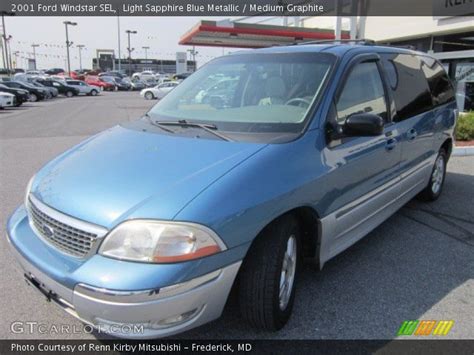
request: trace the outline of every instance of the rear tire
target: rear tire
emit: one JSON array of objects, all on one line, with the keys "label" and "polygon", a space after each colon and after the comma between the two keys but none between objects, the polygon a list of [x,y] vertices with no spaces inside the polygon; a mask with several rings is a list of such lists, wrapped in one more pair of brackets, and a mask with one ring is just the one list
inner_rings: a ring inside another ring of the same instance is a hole
[{"label": "rear tire", "polygon": [[31,95],[30,93],[30,100],[31,102],[35,102],[38,101],[38,98],[36,94],[32,93]]},{"label": "rear tire", "polygon": [[66,97],[70,98],[71,97],[74,95],[72,91],[67,91],[66,93]]},{"label": "rear tire", "polygon": [[443,148],[439,152],[434,164],[428,185],[418,196],[421,200],[426,201],[434,201],[438,199],[441,194],[443,187],[445,179],[447,162],[447,154]]},{"label": "rear tire", "polygon": [[242,265],[239,277],[239,301],[241,314],[250,324],[256,328],[267,330],[279,330],[287,323],[292,311],[295,295],[295,283],[299,270],[301,247],[299,226],[296,218],[291,215],[285,215],[267,227],[255,241],[251,247]]}]

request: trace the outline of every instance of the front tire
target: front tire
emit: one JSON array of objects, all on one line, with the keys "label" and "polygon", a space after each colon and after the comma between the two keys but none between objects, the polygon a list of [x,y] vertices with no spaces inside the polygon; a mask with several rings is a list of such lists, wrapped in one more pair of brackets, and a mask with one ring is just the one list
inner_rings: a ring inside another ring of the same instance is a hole
[{"label": "front tire", "polygon": [[293,215],[285,215],[267,227],[255,241],[243,262],[239,277],[239,299],[241,315],[255,328],[267,330],[279,330],[287,323],[292,311],[295,295],[295,282],[297,278],[301,256],[301,240],[298,222]]},{"label": "front tire", "polygon": [[74,96],[72,95],[74,95],[72,91],[67,91],[66,93],[66,97],[70,98]]},{"label": "front tire", "polygon": [[30,95],[30,101],[33,102],[37,102],[38,100],[38,96],[36,94],[32,93]]},{"label": "front tire", "polygon": [[93,96],[96,96],[98,93],[98,91],[94,89],[95,90],[92,90],[90,94]]},{"label": "front tire", "polygon": [[426,188],[421,192],[419,196],[421,200],[428,201],[434,201],[438,199],[441,194],[443,187],[445,179],[447,163],[447,154],[443,148],[439,152],[434,164],[430,178],[430,180]]},{"label": "front tire", "polygon": [[150,100],[154,99],[154,96],[152,92],[146,92],[144,96],[146,100]]}]

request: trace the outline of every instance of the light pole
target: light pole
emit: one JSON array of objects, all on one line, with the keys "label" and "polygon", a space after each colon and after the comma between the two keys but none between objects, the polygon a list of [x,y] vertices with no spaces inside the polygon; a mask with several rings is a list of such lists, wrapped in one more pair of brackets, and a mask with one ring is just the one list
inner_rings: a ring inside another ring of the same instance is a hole
[{"label": "light pole", "polygon": [[7,38],[7,45],[9,54],[7,59],[8,61],[9,67],[11,71],[13,69],[12,62],[12,53],[10,45],[10,41],[12,38],[12,36],[10,34]]},{"label": "light pole", "polygon": [[[118,33],[118,70],[120,73],[121,69],[121,45],[120,40],[121,42],[120,35],[120,18],[121,17],[117,16],[117,22],[118,30],[117,35]],[[114,62],[115,64],[115,60],[114,58]]]},{"label": "light pole", "polygon": [[149,48],[150,50],[150,47],[146,46],[144,46],[141,48],[145,50],[145,60],[147,60],[147,52]]},{"label": "light pole", "polygon": [[77,49],[78,47],[79,52],[79,56],[80,70],[82,70],[82,49],[86,46],[82,45],[76,45]]},{"label": "light pole", "polygon": [[134,49],[135,48],[131,48],[131,42],[130,44],[131,37],[130,39],[131,34],[137,34],[137,31],[135,30],[126,30],[126,32],[128,36],[128,48],[127,48],[129,56],[128,58],[129,64],[129,75],[132,75],[131,64],[131,54]]},{"label": "light pole", "polygon": [[[19,67],[18,66],[18,56],[20,52],[19,51],[15,51],[13,54],[15,57],[15,68]],[[35,68],[36,70],[36,67]]]},{"label": "light pole", "polygon": [[71,71],[70,66],[70,58],[69,47],[74,43],[69,41],[68,32],[68,26],[76,26],[77,24],[76,22],[66,21],[62,22],[64,23],[66,32],[66,38],[67,56],[67,60],[68,74],[69,76]]},{"label": "light pole", "polygon": [[2,17],[2,21],[3,35],[2,35],[4,43],[4,47],[5,55],[3,61],[4,61],[4,65],[10,74],[10,69],[11,60],[9,60],[8,46],[8,42],[11,37],[11,36],[6,37],[8,36],[7,35],[4,16],[13,16],[14,14],[13,12],[3,11],[0,12],[0,13]]},{"label": "light pole", "polygon": [[194,68],[193,66],[193,71],[196,71],[196,59],[195,61],[196,56],[199,52],[195,50],[195,46],[194,45],[192,49],[188,49],[188,51],[192,57]]},{"label": "light pole", "polygon": [[37,70],[36,54],[36,47],[39,47],[39,44],[32,44],[33,52],[34,65],[34,69]]}]

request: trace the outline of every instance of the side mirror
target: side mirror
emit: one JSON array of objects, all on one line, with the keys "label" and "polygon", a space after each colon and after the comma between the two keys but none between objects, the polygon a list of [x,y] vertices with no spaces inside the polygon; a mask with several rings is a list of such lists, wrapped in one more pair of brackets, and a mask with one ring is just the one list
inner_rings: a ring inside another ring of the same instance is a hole
[{"label": "side mirror", "polygon": [[381,135],[383,132],[384,122],[383,118],[378,115],[370,113],[358,113],[352,115],[347,118],[343,126],[343,131],[345,135],[352,136],[374,136]]}]

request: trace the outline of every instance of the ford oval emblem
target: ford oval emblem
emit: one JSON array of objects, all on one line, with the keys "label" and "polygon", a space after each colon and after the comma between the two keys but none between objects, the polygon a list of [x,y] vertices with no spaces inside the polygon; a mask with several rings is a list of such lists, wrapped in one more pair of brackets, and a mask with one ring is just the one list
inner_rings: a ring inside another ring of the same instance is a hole
[{"label": "ford oval emblem", "polygon": [[45,224],[44,223],[42,227],[43,233],[44,233],[46,237],[51,238],[54,234],[54,229],[49,226]]}]

